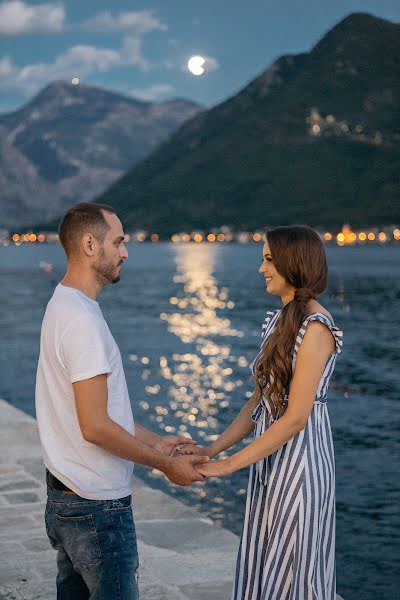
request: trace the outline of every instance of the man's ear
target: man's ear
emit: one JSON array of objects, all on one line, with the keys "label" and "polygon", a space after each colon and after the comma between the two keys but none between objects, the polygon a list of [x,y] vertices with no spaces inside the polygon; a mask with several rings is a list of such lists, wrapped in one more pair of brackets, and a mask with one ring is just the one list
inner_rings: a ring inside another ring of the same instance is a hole
[{"label": "man's ear", "polygon": [[92,234],[88,233],[82,237],[82,238],[81,242],[83,250],[86,255],[91,257],[95,255],[98,249],[98,243],[96,239]]}]

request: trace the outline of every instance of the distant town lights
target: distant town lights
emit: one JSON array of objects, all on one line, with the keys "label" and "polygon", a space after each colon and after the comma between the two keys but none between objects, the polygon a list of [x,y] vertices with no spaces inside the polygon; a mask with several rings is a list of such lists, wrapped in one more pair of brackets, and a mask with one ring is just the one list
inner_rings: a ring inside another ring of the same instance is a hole
[{"label": "distant town lights", "polygon": [[[339,246],[362,244],[370,242],[381,244],[392,243],[398,244],[400,240],[400,228],[393,225],[380,230],[376,227],[369,230],[359,230],[353,231],[349,224],[344,224],[341,231],[335,232],[317,230],[322,241],[335,243]],[[261,231],[232,231],[226,225],[208,233],[204,231],[181,232],[172,234],[169,238],[173,243],[226,243],[233,241],[244,244],[260,242],[265,239],[265,234]],[[12,243],[17,246],[34,243],[59,243],[58,234],[52,231],[36,233],[29,231],[24,233],[12,232],[0,229],[0,246],[7,246]],[[157,233],[141,230],[137,230],[125,235],[125,243],[150,242],[158,242],[164,238]]]},{"label": "distant town lights", "polygon": [[335,115],[329,114],[325,117],[320,113],[318,107],[311,107],[309,115],[305,120],[309,127],[307,132],[313,137],[324,136],[342,136],[347,137],[356,141],[360,141],[376,145],[381,145],[384,141],[382,132],[370,128],[362,123],[353,123],[342,120],[337,120]]}]

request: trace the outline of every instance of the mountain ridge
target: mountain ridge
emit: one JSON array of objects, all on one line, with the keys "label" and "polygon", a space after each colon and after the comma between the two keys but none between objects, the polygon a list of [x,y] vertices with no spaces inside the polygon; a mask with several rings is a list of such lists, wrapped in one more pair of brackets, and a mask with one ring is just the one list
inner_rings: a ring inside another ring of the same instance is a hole
[{"label": "mountain ridge", "polygon": [[[198,104],[179,98],[160,103],[152,103],[125,96],[98,86],[74,85],[70,82],[59,80],[48,85],[24,105],[12,113],[0,115],[0,142],[4,152],[0,156],[0,179],[3,183],[0,195],[0,227],[29,224],[36,218],[45,221],[57,216],[79,199],[89,201],[162,142],[185,120],[201,109]],[[17,182],[6,153],[6,148],[14,157],[22,176]]]},{"label": "mountain ridge", "polygon": [[400,25],[363,13],[354,13],[344,19],[318,40],[309,53],[282,56],[234,96],[187,121],[162,145],[108,189],[98,200],[114,204],[128,227],[151,229],[165,233],[188,229],[204,229],[225,224],[246,228],[303,221],[311,225],[338,226],[348,221],[361,226],[395,223],[399,216],[400,118]]}]

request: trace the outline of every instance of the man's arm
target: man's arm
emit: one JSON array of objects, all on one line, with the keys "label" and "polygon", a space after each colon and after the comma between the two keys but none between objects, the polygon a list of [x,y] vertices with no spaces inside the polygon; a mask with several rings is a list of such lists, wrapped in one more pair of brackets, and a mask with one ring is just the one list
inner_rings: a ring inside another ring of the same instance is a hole
[{"label": "man's arm", "polygon": [[[183,436],[161,435],[154,433],[138,424],[135,424],[135,437],[149,446],[168,456],[173,456],[176,448],[181,446],[194,448],[197,444],[195,440]],[[188,454],[192,454],[189,451]]]},{"label": "man's arm", "polygon": [[159,440],[160,436],[158,434],[154,433],[138,424],[135,423],[135,437],[140,441],[146,444],[151,447],[155,446]]},{"label": "man's arm", "polygon": [[[84,380],[73,383],[73,387],[78,419],[83,438],[87,441],[96,445],[122,458],[160,470],[173,482],[182,485],[186,485],[195,481],[205,481],[203,477],[194,469],[194,464],[199,464],[203,462],[207,462],[208,458],[200,456],[181,456],[172,458],[163,454],[143,441],[132,435],[120,426],[109,417],[107,409],[108,395],[106,374]],[[147,430],[143,430],[149,434],[154,435]]]}]

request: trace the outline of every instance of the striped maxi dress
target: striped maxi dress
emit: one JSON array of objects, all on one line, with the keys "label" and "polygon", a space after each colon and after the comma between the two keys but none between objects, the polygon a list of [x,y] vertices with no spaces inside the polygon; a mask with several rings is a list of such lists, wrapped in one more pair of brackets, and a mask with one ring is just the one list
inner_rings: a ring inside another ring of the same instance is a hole
[{"label": "striped maxi dress", "polygon": [[[318,320],[329,328],[335,340],[335,351],[329,359],[321,378],[312,410],[305,428],[273,454],[250,466],[244,524],[238,555],[232,600],[335,600],[336,594],[335,550],[335,472],[333,443],[327,407],[327,392],[337,355],[341,352],[343,333],[322,313],[316,312],[309,315],[303,322],[298,334],[292,355],[293,373],[296,362],[296,355],[310,321]],[[262,399],[251,416],[255,423],[254,438],[262,435],[275,420],[268,403]],[[268,312],[262,328],[262,348],[277,323],[281,310]],[[257,357],[251,367],[254,375],[254,367]]]}]

